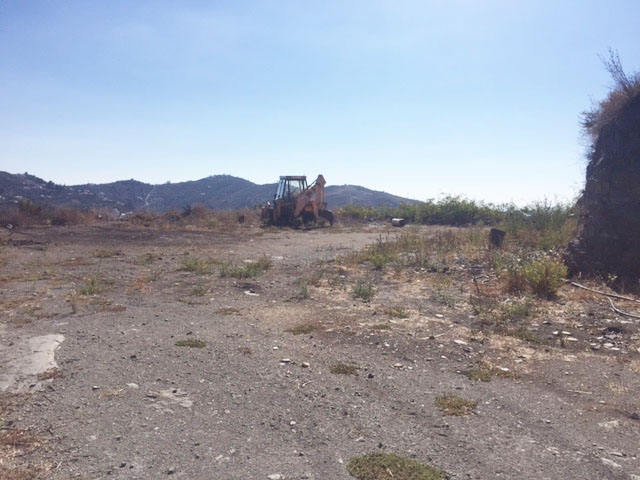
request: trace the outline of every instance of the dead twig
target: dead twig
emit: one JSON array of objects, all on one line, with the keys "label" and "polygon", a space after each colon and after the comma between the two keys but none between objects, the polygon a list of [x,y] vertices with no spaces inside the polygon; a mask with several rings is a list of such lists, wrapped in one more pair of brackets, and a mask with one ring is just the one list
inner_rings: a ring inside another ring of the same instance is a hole
[{"label": "dead twig", "polygon": [[613,311],[621,315],[626,316],[631,318],[640,319],[640,316],[631,313],[625,312],[617,308],[611,299],[612,298],[607,298]]},{"label": "dead twig", "polygon": [[601,291],[588,287],[573,281],[569,283],[573,286],[580,288],[602,295],[609,297],[625,300],[631,301],[636,303],[640,303],[640,300],[633,298],[620,295]]}]

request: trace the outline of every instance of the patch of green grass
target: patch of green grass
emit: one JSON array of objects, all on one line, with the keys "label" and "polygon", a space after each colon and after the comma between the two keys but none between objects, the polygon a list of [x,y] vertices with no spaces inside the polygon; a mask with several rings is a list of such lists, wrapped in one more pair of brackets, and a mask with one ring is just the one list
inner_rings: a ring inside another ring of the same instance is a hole
[{"label": "patch of green grass", "polygon": [[298,290],[293,297],[293,299],[300,300],[308,299],[309,297],[309,290],[307,281],[302,279],[297,282],[298,284]]},{"label": "patch of green grass", "polygon": [[471,414],[477,405],[476,401],[468,400],[452,394],[448,394],[436,397],[435,402],[436,406],[441,409],[444,414],[448,415],[459,416]]},{"label": "patch of green grass", "polygon": [[347,470],[351,475],[360,480],[444,480],[448,477],[444,472],[430,465],[421,463],[415,460],[392,453],[376,452],[352,458],[347,465]]},{"label": "patch of green grass", "polygon": [[518,320],[530,316],[534,310],[534,301],[529,297],[525,297],[521,299],[516,299],[507,303],[502,303],[500,307],[500,313],[503,320]]},{"label": "patch of green grass", "polygon": [[270,258],[266,256],[263,256],[256,261],[243,265],[236,265],[228,263],[222,264],[220,268],[220,277],[224,278],[228,277],[244,279],[249,278],[254,278],[270,268],[272,264]]},{"label": "patch of green grass", "polygon": [[352,364],[340,363],[335,364],[331,365],[329,370],[331,374],[350,375],[354,375],[358,372],[360,367]]},{"label": "patch of green grass", "polygon": [[178,269],[181,271],[191,272],[195,273],[204,274],[211,273],[211,269],[214,264],[220,263],[214,259],[202,259],[195,257],[185,255],[183,259],[182,266]]},{"label": "patch of green grass", "polygon": [[555,298],[558,290],[563,284],[568,272],[567,267],[561,262],[549,257],[545,257],[538,260],[534,260],[528,263],[523,266],[523,273],[525,278],[535,294],[541,298],[550,300]]},{"label": "patch of green grass", "polygon": [[190,339],[186,339],[176,340],[175,345],[180,347],[201,348],[205,348],[207,343],[202,340],[196,338],[192,338]]},{"label": "patch of green grass", "polygon": [[484,365],[480,365],[473,368],[466,372],[466,375],[470,380],[475,381],[487,382],[491,381],[492,377],[493,377],[493,373],[492,369]]},{"label": "patch of green grass", "polygon": [[286,330],[286,331],[295,335],[308,334],[318,330],[317,326],[313,324],[301,324]]},{"label": "patch of green grass", "polygon": [[100,292],[99,281],[98,276],[93,276],[88,278],[84,286],[78,289],[78,294],[85,296],[91,296],[95,295]]},{"label": "patch of green grass", "polygon": [[375,295],[375,291],[371,282],[366,280],[358,279],[355,284],[353,288],[353,294],[355,298],[359,298],[365,301],[370,301],[373,297]]}]

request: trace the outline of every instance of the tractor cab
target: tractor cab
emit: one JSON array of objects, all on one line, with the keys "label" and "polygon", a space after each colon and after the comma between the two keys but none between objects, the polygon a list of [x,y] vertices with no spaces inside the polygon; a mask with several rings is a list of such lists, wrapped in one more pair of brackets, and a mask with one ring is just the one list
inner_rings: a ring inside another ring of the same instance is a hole
[{"label": "tractor cab", "polygon": [[282,200],[286,202],[291,201],[295,202],[296,199],[300,193],[307,190],[307,185],[306,176],[281,176],[279,182],[274,198],[275,201]]}]

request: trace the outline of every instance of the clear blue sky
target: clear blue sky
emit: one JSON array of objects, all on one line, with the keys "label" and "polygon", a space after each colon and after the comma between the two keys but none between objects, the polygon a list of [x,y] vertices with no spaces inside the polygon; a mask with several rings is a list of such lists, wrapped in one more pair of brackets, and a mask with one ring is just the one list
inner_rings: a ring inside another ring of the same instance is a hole
[{"label": "clear blue sky", "polygon": [[493,203],[571,200],[583,186],[586,143],[579,130],[580,113],[605,96],[612,83],[598,56],[607,56],[610,47],[618,51],[626,71],[640,70],[640,1],[544,0],[417,0],[183,1],[149,0],[0,0],[0,170],[32,174],[61,184],[100,183],[133,178],[150,183],[178,182],[227,173],[261,184],[274,182],[283,174],[325,175],[329,185],[354,184],[420,200],[451,194]]}]

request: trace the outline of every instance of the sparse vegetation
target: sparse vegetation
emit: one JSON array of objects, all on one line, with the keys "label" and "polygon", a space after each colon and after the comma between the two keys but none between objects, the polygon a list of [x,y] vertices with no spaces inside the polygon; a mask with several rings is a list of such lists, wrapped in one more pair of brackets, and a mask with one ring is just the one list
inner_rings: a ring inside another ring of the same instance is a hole
[{"label": "sparse vegetation", "polygon": [[200,348],[205,348],[207,344],[206,343],[205,341],[195,338],[190,338],[188,339],[182,339],[175,341],[175,345],[179,347]]},{"label": "sparse vegetation", "polygon": [[402,307],[400,306],[393,306],[395,307],[384,308],[384,313],[390,317],[393,318],[405,319],[409,317],[409,313]]},{"label": "sparse vegetation", "polygon": [[441,409],[442,412],[447,415],[459,416],[471,414],[477,405],[477,402],[465,399],[453,394],[448,394],[436,397],[435,402],[436,406]]},{"label": "sparse vegetation", "polygon": [[318,330],[318,329],[317,325],[308,323],[306,324],[301,324],[286,330],[286,331],[295,335],[308,334],[313,333],[313,332]]},{"label": "sparse vegetation", "polygon": [[331,365],[329,370],[331,374],[346,375],[356,375],[360,368],[356,365],[344,363],[337,363],[332,365]]},{"label": "sparse vegetation", "polygon": [[353,294],[355,298],[359,298],[365,301],[370,301],[373,297],[375,295],[375,291],[371,282],[366,280],[358,279],[355,284],[353,288]]},{"label": "sparse vegetation", "polygon": [[377,323],[379,324],[374,324],[369,326],[370,329],[373,330],[391,330],[392,328],[390,324],[386,323]]},{"label": "sparse vegetation", "polygon": [[590,110],[583,113],[582,125],[585,132],[592,140],[594,145],[602,128],[618,117],[620,112],[629,101],[640,93],[640,72],[636,72],[628,75],[624,70],[618,54],[615,50],[610,49],[608,58],[602,58],[603,63],[615,84],[607,97],[596,105]]},{"label": "sparse vegetation", "polygon": [[220,277],[224,278],[228,277],[244,279],[256,277],[258,276],[271,267],[272,263],[270,258],[264,255],[257,260],[243,265],[236,265],[229,263],[223,263],[220,268]]},{"label": "sparse vegetation", "polygon": [[360,480],[443,480],[447,478],[446,474],[442,471],[434,467],[393,453],[380,452],[376,452],[352,458],[347,465],[347,469],[351,475]]},{"label": "sparse vegetation", "polygon": [[92,296],[98,294],[100,291],[99,280],[97,276],[90,276],[86,281],[83,287],[81,287],[78,291],[79,294],[85,296]]},{"label": "sparse vegetation", "polygon": [[523,274],[528,284],[536,295],[542,298],[550,300],[555,298],[559,289],[567,275],[567,267],[559,261],[549,257],[544,257],[540,259],[533,260],[523,265]]},{"label": "sparse vegetation", "polygon": [[192,272],[202,274],[206,274],[210,273],[213,266],[219,263],[217,260],[209,258],[207,259],[203,259],[195,257],[189,255],[185,255],[183,259],[182,265],[179,270],[188,272]]}]

